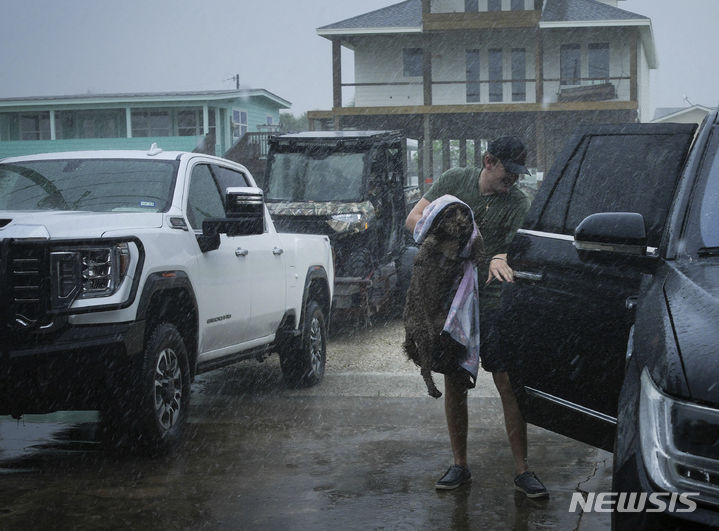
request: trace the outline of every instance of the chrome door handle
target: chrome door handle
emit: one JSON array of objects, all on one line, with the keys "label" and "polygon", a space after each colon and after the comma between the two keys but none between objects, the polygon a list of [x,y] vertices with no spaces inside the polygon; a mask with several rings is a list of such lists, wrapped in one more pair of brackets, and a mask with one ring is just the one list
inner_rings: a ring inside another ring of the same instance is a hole
[{"label": "chrome door handle", "polygon": [[235,251],[235,255],[239,257],[242,256],[247,256],[249,252],[247,249],[239,248],[238,247]]},{"label": "chrome door handle", "polygon": [[514,270],[514,277],[518,279],[528,280],[533,281],[542,281],[544,277],[544,273],[534,273]]},{"label": "chrome door handle", "polygon": [[282,248],[276,247],[274,247],[272,251],[274,255],[280,255],[284,252]]}]

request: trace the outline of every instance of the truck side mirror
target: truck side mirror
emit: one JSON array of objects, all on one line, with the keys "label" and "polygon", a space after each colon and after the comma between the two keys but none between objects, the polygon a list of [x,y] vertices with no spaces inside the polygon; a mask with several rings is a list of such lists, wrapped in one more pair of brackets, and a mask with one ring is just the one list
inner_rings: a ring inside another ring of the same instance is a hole
[{"label": "truck side mirror", "polygon": [[259,234],[264,233],[264,202],[262,189],[255,187],[235,187],[226,189],[225,212],[226,218],[208,218],[202,221],[202,234],[196,237],[202,253],[217,249],[220,244],[220,234],[226,234],[231,237]]},{"label": "truck side mirror", "polygon": [[642,255],[646,254],[647,239],[644,220],[641,214],[629,212],[609,212],[593,214],[585,218],[575,229],[574,244],[578,251],[588,251],[609,252],[630,255]]},{"label": "truck side mirror", "polygon": [[647,248],[647,237],[644,219],[641,214],[632,212],[606,212],[593,214],[583,219],[575,229],[574,240],[574,245],[582,261],[617,265],[622,263],[636,266],[646,272],[652,272],[654,262],[656,257],[655,250]]}]

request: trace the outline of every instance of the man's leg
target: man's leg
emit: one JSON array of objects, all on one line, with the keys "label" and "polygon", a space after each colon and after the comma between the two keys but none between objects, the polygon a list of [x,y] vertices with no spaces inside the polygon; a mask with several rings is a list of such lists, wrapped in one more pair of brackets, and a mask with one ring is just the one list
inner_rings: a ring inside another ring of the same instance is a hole
[{"label": "man's leg", "polygon": [[503,407],[505,426],[509,441],[512,454],[514,460],[515,474],[522,474],[528,470],[527,459],[527,427],[518,405],[516,398],[512,389],[509,377],[507,372],[497,372],[492,374],[495,385],[500,395]]},{"label": "man's leg", "polygon": [[468,416],[466,379],[459,378],[455,375],[445,375],[445,411],[451,445],[455,464],[449,467],[444,476],[437,481],[435,488],[443,490],[454,489],[472,480],[471,474],[467,466],[467,450]]},{"label": "man's leg", "polygon": [[522,415],[512,388],[509,377],[507,372],[494,372],[493,378],[500,395],[502,402],[506,429],[514,462],[516,476],[514,480],[515,488],[531,498],[543,498],[548,496],[547,490],[537,476],[528,470],[527,455],[527,430],[526,423]]},{"label": "man's leg", "polygon": [[461,380],[452,375],[445,375],[445,411],[451,445],[455,464],[463,467],[467,467],[467,446],[468,422],[467,389]]}]

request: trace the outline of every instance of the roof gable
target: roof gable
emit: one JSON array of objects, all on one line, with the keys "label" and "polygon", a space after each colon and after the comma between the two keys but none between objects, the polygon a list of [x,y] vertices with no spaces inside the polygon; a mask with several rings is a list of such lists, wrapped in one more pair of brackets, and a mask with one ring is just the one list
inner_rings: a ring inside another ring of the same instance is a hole
[{"label": "roof gable", "polygon": [[358,30],[365,32],[369,30],[391,30],[412,28],[420,31],[422,24],[422,11],[421,0],[406,0],[406,1],[360,15],[318,28],[316,32],[320,35],[328,35],[334,33],[348,33]]}]

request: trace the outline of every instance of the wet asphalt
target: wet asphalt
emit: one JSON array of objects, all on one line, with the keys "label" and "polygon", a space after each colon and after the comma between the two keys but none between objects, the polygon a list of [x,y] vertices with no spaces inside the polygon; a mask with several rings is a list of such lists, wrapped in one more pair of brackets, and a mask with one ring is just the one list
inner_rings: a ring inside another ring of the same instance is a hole
[{"label": "wet asphalt", "polygon": [[320,385],[303,391],[285,387],[276,355],[261,363],[250,361],[198,376],[193,387],[191,414],[184,441],[175,454],[155,459],[107,451],[98,440],[96,412],[65,412],[16,420],[0,416],[0,529],[324,529],[599,530],[610,529],[609,513],[569,513],[570,499],[575,491],[611,491],[611,454],[530,425],[530,464],[551,492],[548,500],[532,501],[513,489],[511,455],[507,446],[500,401],[489,376],[483,374],[470,395],[469,459],[474,481],[454,491],[435,491],[434,484],[452,462],[441,400],[429,398],[418,370],[404,359],[400,349],[401,323],[396,320],[364,330],[345,330],[332,335],[325,378]]}]

